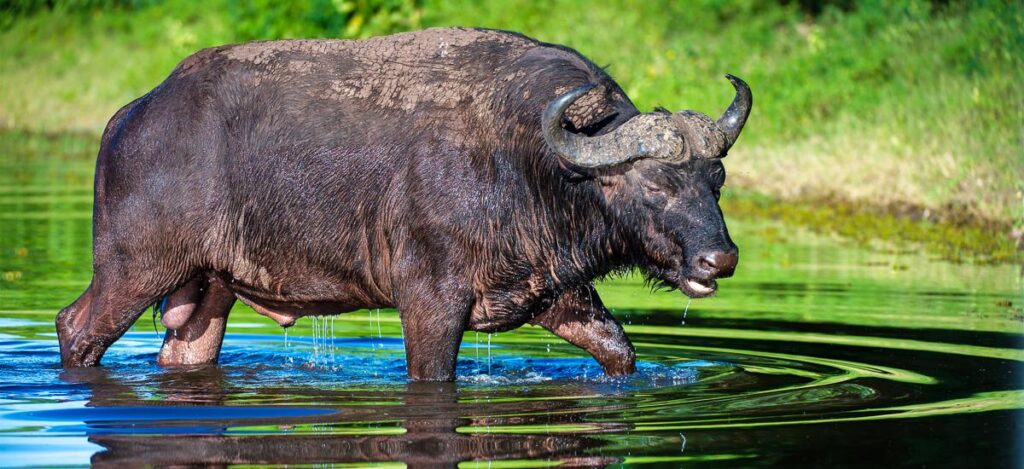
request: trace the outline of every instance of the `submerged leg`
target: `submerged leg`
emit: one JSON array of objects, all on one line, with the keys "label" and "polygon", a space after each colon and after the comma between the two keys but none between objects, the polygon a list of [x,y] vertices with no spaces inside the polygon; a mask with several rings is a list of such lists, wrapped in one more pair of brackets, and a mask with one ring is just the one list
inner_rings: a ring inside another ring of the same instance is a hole
[{"label": "submerged leg", "polygon": [[145,309],[159,298],[160,294],[156,289],[145,288],[131,281],[119,278],[114,280],[110,276],[96,275],[87,290],[73,303],[59,312],[55,322],[60,348],[62,365],[66,368],[78,367],[97,366],[107,349],[126,332]]},{"label": "submerged leg", "polygon": [[66,367],[82,366],[85,361],[84,352],[77,351],[83,347],[74,345],[79,331],[83,329],[88,319],[95,290],[92,283],[86,289],[71,305],[64,308],[57,314],[55,323],[61,355],[62,365]]},{"label": "submerged leg", "polygon": [[[235,301],[235,297],[220,278],[211,275],[207,280],[199,280],[194,307],[184,322],[175,328],[166,330],[163,345],[158,356],[157,363],[163,366],[174,366],[208,364],[217,363],[222,344],[229,312]],[[190,288],[191,283],[182,288]],[[164,320],[165,325],[169,322]]]},{"label": "submerged leg", "polygon": [[457,280],[440,275],[412,275],[417,272],[431,272],[429,261],[419,260],[405,263],[403,273],[410,276],[394,280],[397,289],[395,302],[401,318],[409,379],[416,381],[454,381],[457,357],[463,334],[465,330],[473,300],[472,292]]},{"label": "submerged leg", "polygon": [[425,301],[405,304],[399,306],[404,337],[408,374],[412,381],[454,381],[457,357],[469,310],[469,304],[461,305],[456,309],[444,304],[442,300],[435,303],[426,298]]},{"label": "submerged leg", "polygon": [[597,360],[607,374],[611,376],[626,375],[635,372],[635,350],[621,326],[604,306],[592,286],[589,285],[565,292],[550,308],[537,316],[530,323],[541,326],[576,346],[585,350]]}]

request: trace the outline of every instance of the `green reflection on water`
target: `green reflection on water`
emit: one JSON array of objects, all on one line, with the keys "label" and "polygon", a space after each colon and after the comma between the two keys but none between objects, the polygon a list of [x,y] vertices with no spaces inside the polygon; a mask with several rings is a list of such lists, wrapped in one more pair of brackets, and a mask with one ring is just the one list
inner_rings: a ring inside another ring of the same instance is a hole
[{"label": "green reflection on water", "polygon": [[726,329],[711,328],[667,329],[662,327],[634,326],[626,330],[664,335],[696,337],[717,337],[728,336],[735,339],[763,340],[845,345],[863,347],[882,347],[892,349],[927,351],[982,357],[999,358],[1024,362],[1024,349],[984,347],[966,344],[942,343],[883,337],[832,335],[816,333],[769,331]]},{"label": "green reflection on water", "polygon": [[637,431],[676,431],[705,429],[746,428],[789,425],[802,425],[813,424],[889,420],[911,418],[921,418],[959,414],[1018,409],[1024,408],[1024,390],[979,393],[967,398],[928,403],[867,410],[854,410],[849,413],[869,413],[873,415],[855,416],[833,416],[824,421],[820,419],[792,420],[783,420],[772,422],[734,422],[703,424],[640,424],[633,428]]}]

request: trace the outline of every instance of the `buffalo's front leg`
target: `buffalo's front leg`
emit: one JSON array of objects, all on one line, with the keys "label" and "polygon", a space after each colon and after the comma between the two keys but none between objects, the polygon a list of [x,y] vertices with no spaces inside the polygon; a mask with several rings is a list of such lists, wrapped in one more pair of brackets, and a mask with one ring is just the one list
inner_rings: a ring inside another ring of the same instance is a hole
[{"label": "buffalo's front leg", "polygon": [[564,293],[551,307],[529,322],[541,326],[576,346],[585,350],[597,360],[607,375],[614,376],[626,375],[635,372],[635,350],[621,326],[604,306],[591,284]]},{"label": "buffalo's front leg", "polygon": [[401,263],[403,273],[409,277],[396,279],[396,304],[401,318],[409,379],[416,381],[454,381],[457,356],[472,304],[472,292],[456,280],[431,271],[431,262],[441,265],[442,260],[418,259],[410,255],[412,259]]}]

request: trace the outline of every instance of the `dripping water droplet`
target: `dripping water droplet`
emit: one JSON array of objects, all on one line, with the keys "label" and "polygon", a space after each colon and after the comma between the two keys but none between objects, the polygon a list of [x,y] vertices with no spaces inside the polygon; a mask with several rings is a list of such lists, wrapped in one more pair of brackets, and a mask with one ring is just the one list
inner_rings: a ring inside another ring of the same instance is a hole
[{"label": "dripping water droplet", "polygon": [[370,316],[370,348],[373,350],[377,350],[377,343],[374,342],[374,311],[367,309],[367,312]]},{"label": "dripping water droplet", "polygon": [[479,346],[479,332],[474,330],[474,344],[475,358],[474,362],[476,370],[474,374],[479,374],[480,365]]},{"label": "dripping water droplet", "polygon": [[380,347],[383,348],[382,336],[380,312],[380,308],[377,308],[376,312],[377,316],[376,321],[377,319],[377,325],[378,339]]}]

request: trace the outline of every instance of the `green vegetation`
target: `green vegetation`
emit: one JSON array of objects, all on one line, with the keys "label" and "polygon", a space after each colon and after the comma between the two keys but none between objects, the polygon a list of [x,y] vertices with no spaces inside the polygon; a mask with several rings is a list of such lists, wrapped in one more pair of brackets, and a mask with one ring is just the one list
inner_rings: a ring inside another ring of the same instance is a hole
[{"label": "green vegetation", "polygon": [[[643,110],[660,104],[671,109],[691,108],[717,115],[731,99],[731,89],[720,76],[727,71],[745,78],[755,90],[755,110],[742,139],[727,161],[731,185],[741,191],[794,202],[819,216],[793,216],[807,223],[834,227],[834,216],[856,214],[838,231],[850,234],[891,231],[919,241],[947,236],[946,225],[954,228],[957,241],[931,243],[953,257],[979,252],[987,259],[1006,259],[1014,250],[1009,231],[1024,228],[1024,45],[1024,5],[1015,1],[954,2],[896,1],[837,2],[812,11],[800,6],[812,3],[762,0],[716,1],[508,1],[428,0],[255,2],[159,0],[82,0],[18,2],[0,1],[0,107],[0,128],[46,134],[74,131],[96,136],[117,108],[154,87],[183,58],[202,47],[261,38],[300,37],[362,37],[433,26],[479,26],[516,30],[539,39],[571,46],[608,69]],[[778,216],[776,204],[735,200],[737,213]],[[883,209],[914,206],[912,211]],[[859,228],[861,223],[886,229]],[[880,211],[896,217],[874,217]]]},{"label": "green vegetation", "polygon": [[[843,199],[827,198],[808,199],[783,203],[758,193],[746,191],[734,191],[729,197],[722,199],[723,210],[729,218],[753,218],[782,221],[788,224],[806,226],[817,232],[834,233],[884,252],[913,252],[916,246],[923,246],[945,259],[959,262],[970,261],[977,263],[1004,263],[1024,261],[1018,242],[1008,236],[999,236],[993,234],[1009,232],[1008,225],[995,221],[979,219],[961,211],[952,210],[933,214],[918,206],[896,205],[881,206],[860,204]],[[893,265],[895,269],[908,267]],[[770,238],[779,236],[766,233]]]}]

